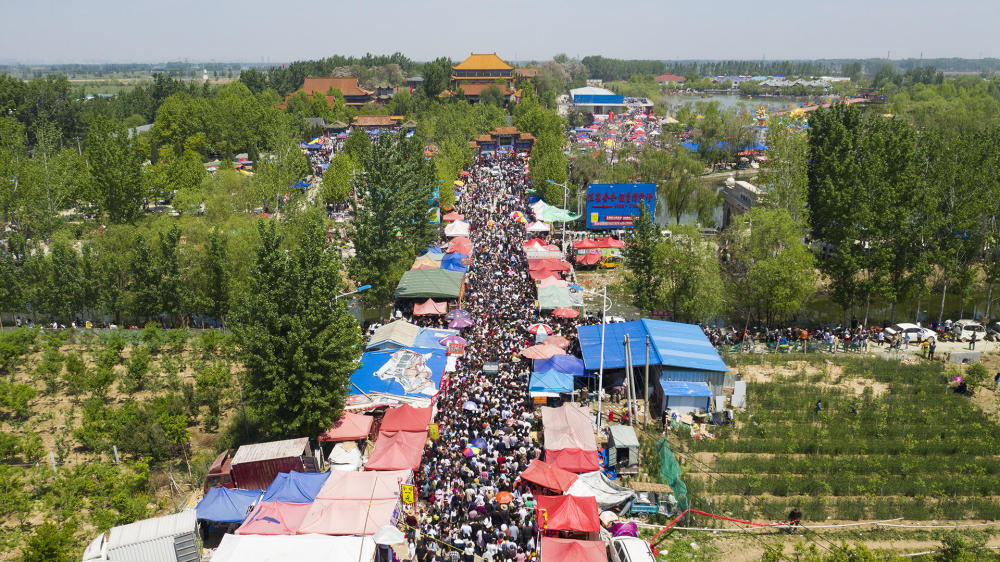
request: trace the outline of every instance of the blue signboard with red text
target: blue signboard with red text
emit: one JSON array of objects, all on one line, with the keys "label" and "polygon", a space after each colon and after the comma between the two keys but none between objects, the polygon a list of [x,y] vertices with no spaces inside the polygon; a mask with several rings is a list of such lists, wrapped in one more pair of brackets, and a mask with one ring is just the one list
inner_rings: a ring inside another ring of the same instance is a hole
[{"label": "blue signboard with red text", "polygon": [[633,228],[633,217],[640,215],[640,206],[645,204],[652,214],[655,209],[656,183],[644,183],[642,184],[589,184],[587,202],[587,228],[594,229],[610,229]]}]

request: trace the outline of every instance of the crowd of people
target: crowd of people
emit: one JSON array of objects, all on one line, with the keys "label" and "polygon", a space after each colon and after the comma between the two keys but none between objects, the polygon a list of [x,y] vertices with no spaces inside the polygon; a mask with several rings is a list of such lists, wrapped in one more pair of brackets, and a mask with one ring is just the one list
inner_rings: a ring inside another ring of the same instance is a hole
[{"label": "crowd of people", "polygon": [[[537,558],[537,529],[533,493],[519,480],[519,474],[542,453],[542,444],[532,435],[541,422],[527,395],[532,362],[517,355],[520,350],[534,343],[526,328],[540,319],[535,304],[536,290],[522,246],[525,236],[524,226],[510,217],[515,210],[527,213],[525,159],[513,153],[481,162],[472,168],[468,184],[455,205],[471,226],[472,253],[462,306],[476,323],[461,334],[469,342],[438,404],[439,437],[426,451],[417,480],[422,506],[417,521],[416,559],[423,561],[493,560],[523,562]],[[559,324],[565,338],[576,337],[572,321]],[[497,364],[497,373],[484,373],[485,364]],[[422,325],[434,320],[417,319]]]}]

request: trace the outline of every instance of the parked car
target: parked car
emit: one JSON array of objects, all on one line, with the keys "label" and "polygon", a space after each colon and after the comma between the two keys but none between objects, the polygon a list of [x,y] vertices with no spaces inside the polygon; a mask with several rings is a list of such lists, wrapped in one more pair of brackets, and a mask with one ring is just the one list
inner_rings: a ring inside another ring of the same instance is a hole
[{"label": "parked car", "polygon": [[655,562],[655,558],[649,545],[645,540],[635,537],[622,536],[612,538],[608,546],[611,554],[609,558],[612,562]]},{"label": "parked car", "polygon": [[985,338],[986,340],[991,341],[1000,341],[1000,322],[993,322],[986,328],[987,332]]},{"label": "parked car", "polygon": [[938,334],[930,329],[921,327],[915,324],[909,323],[898,323],[884,329],[888,335],[897,335],[904,338],[907,333],[911,342],[921,342],[927,339],[936,338]]},{"label": "parked car", "polygon": [[952,332],[956,339],[965,342],[971,340],[974,333],[977,340],[982,341],[985,337],[987,332],[985,327],[981,324],[973,320],[967,319],[962,319],[954,323],[952,327]]}]

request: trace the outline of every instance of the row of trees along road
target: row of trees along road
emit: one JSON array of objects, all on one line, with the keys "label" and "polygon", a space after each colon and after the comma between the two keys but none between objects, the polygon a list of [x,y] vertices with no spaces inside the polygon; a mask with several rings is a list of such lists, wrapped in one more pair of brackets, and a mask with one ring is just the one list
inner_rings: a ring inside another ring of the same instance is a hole
[{"label": "row of trees along road", "polygon": [[819,263],[822,271],[831,279],[834,300],[847,312],[860,309],[866,322],[872,297],[878,296],[892,307],[892,316],[901,301],[926,297],[932,280],[940,287],[939,321],[943,315],[945,299],[950,290],[960,295],[963,307],[976,281],[984,279],[988,287],[986,315],[990,313],[993,287],[1000,273],[1000,156],[995,149],[1000,141],[1000,126],[989,124],[959,130],[930,127],[915,129],[908,121],[840,105],[810,113],[808,148],[808,197],[810,225],[816,238],[829,245],[830,256]]},{"label": "row of trees along road", "polygon": [[815,262],[803,241],[802,227],[794,221],[785,209],[760,207],[736,218],[717,243],[704,238],[693,225],[678,225],[665,232],[653,220],[645,204],[627,237],[624,251],[626,274],[623,281],[625,293],[632,295],[632,304],[647,314],[655,310],[669,310],[676,321],[699,322],[725,314],[733,318],[765,325],[791,318],[816,292]]}]

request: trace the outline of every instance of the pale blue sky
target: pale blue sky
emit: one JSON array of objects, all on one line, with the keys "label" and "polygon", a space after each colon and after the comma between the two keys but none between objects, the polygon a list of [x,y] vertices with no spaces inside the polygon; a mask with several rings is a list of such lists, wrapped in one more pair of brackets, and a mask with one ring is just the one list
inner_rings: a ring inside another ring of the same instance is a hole
[{"label": "pale blue sky", "polygon": [[599,54],[611,57],[661,59],[797,59],[891,57],[1000,57],[995,27],[1000,20],[1000,0],[954,0],[947,2],[919,0],[753,0],[578,0],[574,1],[518,0],[328,0],[293,2],[253,0],[175,0],[170,2],[141,0],[3,0],[0,4],[0,62],[54,63],[59,62],[159,62],[186,59],[194,61],[286,61],[319,58],[332,54],[403,53],[419,61],[444,55],[459,59],[471,52],[494,52],[510,60],[547,59],[561,51],[573,56]]}]

